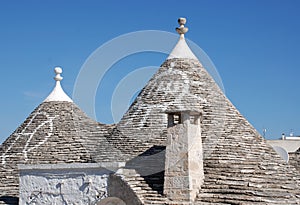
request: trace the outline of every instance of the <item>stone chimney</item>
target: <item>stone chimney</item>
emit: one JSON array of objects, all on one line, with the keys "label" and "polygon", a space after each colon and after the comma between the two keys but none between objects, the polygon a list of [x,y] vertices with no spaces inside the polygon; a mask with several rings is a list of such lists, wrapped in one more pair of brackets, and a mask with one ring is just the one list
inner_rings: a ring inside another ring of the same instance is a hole
[{"label": "stone chimney", "polygon": [[204,179],[203,162],[203,153],[201,136],[200,117],[200,112],[182,111],[178,112],[168,112],[168,123],[167,142],[166,151],[165,170],[164,193],[168,198],[174,201],[194,201],[200,189]]}]

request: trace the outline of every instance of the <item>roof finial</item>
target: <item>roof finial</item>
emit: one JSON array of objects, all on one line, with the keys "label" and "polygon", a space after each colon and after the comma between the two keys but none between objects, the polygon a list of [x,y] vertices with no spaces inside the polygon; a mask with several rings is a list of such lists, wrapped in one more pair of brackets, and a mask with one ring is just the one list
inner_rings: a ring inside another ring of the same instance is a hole
[{"label": "roof finial", "polygon": [[178,22],[180,26],[176,28],[176,30],[180,35],[180,37],[184,37],[184,34],[188,32],[188,28],[183,26],[186,24],[186,18],[180,18],[179,17]]},{"label": "roof finial", "polygon": [[62,72],[62,68],[60,67],[56,67],[55,66],[54,71],[56,74],[55,78],[54,76],[55,81],[60,81],[64,78],[60,75]]},{"label": "roof finial", "polygon": [[63,90],[61,86],[60,81],[64,78],[60,75],[62,72],[62,68],[60,67],[55,67],[54,70],[55,74],[56,72],[56,77],[55,75],[54,79],[56,82],[56,84],[53,90],[50,94],[44,101],[44,102],[55,101],[63,101],[72,102],[71,98],[69,98],[65,92]]},{"label": "roof finial", "polygon": [[196,56],[193,53],[187,44],[185,40],[184,34],[188,31],[188,28],[183,26],[186,24],[186,19],[184,18],[180,18],[179,17],[178,22],[180,26],[176,28],[176,30],[180,35],[180,37],[176,45],[170,54],[167,59],[180,58],[185,58],[194,59],[198,60]]}]

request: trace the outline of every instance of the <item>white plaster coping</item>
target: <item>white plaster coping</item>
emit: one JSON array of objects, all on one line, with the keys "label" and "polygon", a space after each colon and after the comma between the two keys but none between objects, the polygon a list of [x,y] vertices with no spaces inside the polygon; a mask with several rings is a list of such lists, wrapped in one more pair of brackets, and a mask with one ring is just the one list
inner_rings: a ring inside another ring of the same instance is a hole
[{"label": "white plaster coping", "polygon": [[198,60],[187,44],[185,40],[184,34],[187,33],[188,29],[189,28],[183,26],[186,24],[186,19],[184,18],[179,18],[178,21],[179,25],[180,25],[176,30],[180,36],[179,40],[174,48],[170,54],[167,59],[179,58],[183,58],[194,59]]},{"label": "white plaster coping", "polygon": [[73,102],[73,101],[64,91],[61,86],[61,85],[60,81],[64,78],[63,77],[59,75],[62,73],[62,69],[59,67],[55,67],[54,72],[55,70],[56,76],[54,78],[56,82],[56,84],[53,90],[49,95],[44,101],[45,102],[58,101]]},{"label": "white plaster coping", "polygon": [[51,164],[18,164],[18,168],[20,171],[24,171],[43,170],[55,170],[74,169],[94,169],[103,168],[116,172],[119,168],[124,167],[126,163],[124,162],[101,162],[99,163],[71,163]]},{"label": "white plaster coping", "polygon": [[181,58],[185,58],[198,60],[197,58],[191,50],[187,44],[183,35],[182,33],[179,39],[179,40],[174,48],[167,58],[168,59]]},{"label": "white plaster coping", "polygon": [[279,146],[285,149],[288,153],[292,153],[297,151],[300,147],[300,140],[294,140],[288,139],[286,140],[266,140],[268,141],[266,142],[272,146]]},{"label": "white plaster coping", "polygon": [[286,135],[285,140],[300,140],[300,137],[298,136],[287,136]]}]

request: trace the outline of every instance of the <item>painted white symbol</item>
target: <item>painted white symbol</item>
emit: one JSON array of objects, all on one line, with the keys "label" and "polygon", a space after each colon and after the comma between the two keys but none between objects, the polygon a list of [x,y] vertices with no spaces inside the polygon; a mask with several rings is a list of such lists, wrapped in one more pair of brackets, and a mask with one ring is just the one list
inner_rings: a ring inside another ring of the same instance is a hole
[{"label": "painted white symbol", "polygon": [[[26,142],[22,152],[25,160],[26,161],[28,160],[27,155],[27,153],[41,146],[42,145],[52,136],[53,132],[53,120],[56,118],[50,116],[45,112],[41,112],[38,110],[32,117],[28,123],[20,133],[14,133],[15,138],[14,140],[2,155],[1,157],[2,159],[2,165],[6,165],[6,158],[15,156],[13,155],[15,154],[9,154],[9,152],[15,145],[20,139],[23,136],[28,136],[28,138]],[[42,127],[47,126],[47,123],[49,128],[49,132],[45,134],[45,135],[41,141],[34,145],[33,146],[29,146],[34,136]],[[35,127],[33,131],[29,131],[29,127],[31,127],[35,120],[37,116],[38,116],[41,115],[45,116],[46,120],[45,120]]]}]

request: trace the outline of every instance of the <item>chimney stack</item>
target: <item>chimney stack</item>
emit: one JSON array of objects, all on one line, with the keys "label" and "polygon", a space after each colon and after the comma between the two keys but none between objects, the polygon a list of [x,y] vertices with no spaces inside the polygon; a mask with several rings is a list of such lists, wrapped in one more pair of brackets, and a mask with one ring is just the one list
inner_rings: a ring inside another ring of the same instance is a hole
[{"label": "chimney stack", "polygon": [[167,142],[166,151],[165,170],[164,193],[168,198],[174,201],[194,201],[200,189],[204,179],[203,162],[203,153],[201,136],[200,117],[200,112],[182,111],[178,112],[172,112],[168,113],[168,121]]}]

